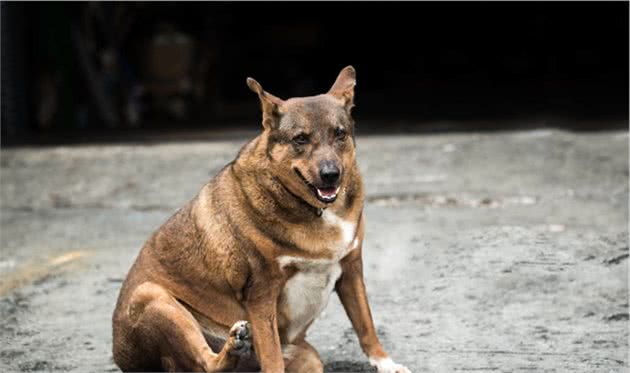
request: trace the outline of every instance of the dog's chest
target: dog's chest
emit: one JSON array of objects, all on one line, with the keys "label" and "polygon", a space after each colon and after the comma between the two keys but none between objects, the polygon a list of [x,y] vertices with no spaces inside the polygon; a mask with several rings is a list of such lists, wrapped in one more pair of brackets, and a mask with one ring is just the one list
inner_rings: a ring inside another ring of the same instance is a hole
[{"label": "dog's chest", "polygon": [[311,322],[317,318],[327,305],[335,284],[341,273],[341,267],[339,263],[317,263],[319,264],[302,266],[286,283],[281,296],[279,305],[281,313],[286,317],[286,336],[289,341],[293,341]]},{"label": "dog's chest", "polygon": [[279,306],[280,313],[286,317],[286,336],[290,343],[295,338],[313,321],[317,318],[327,305],[336,282],[342,273],[340,260],[359,245],[356,238],[356,225],[345,221],[333,214],[324,212],[322,217],[327,225],[339,231],[339,239],[331,242],[333,259],[310,259],[288,256],[278,257],[278,264],[283,268],[291,265],[297,269],[296,273],[287,281],[280,297]]}]

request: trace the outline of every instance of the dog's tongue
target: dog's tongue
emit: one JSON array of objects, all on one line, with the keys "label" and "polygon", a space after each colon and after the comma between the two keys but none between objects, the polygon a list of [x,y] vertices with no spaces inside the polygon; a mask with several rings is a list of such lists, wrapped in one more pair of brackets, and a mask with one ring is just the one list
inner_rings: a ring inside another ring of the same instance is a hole
[{"label": "dog's tongue", "polygon": [[335,187],[331,187],[329,188],[317,188],[317,193],[318,191],[319,196],[328,199],[330,199],[335,198],[338,190],[339,189]]}]

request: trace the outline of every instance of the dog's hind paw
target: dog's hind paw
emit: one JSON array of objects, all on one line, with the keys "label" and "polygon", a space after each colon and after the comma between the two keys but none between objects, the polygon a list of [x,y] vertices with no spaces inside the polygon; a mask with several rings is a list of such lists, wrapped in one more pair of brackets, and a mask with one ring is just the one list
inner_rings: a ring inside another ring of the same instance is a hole
[{"label": "dog's hind paw", "polygon": [[252,347],[252,335],[250,325],[247,321],[238,321],[230,329],[228,343],[230,347],[230,354],[235,355],[243,355],[249,353]]}]

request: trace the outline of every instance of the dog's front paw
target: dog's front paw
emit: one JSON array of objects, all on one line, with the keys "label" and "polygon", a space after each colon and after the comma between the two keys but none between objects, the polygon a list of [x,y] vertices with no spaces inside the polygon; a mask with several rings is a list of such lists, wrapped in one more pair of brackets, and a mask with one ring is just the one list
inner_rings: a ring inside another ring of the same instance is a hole
[{"label": "dog's front paw", "polygon": [[376,368],[378,373],[412,373],[409,369],[402,365],[398,364],[394,362],[389,358],[370,358],[369,360],[371,365]]},{"label": "dog's front paw", "polygon": [[230,349],[230,354],[235,355],[242,355],[246,354],[251,350],[252,346],[252,335],[249,323],[246,321],[239,321],[234,324],[230,330],[229,335],[228,344],[231,348]]}]

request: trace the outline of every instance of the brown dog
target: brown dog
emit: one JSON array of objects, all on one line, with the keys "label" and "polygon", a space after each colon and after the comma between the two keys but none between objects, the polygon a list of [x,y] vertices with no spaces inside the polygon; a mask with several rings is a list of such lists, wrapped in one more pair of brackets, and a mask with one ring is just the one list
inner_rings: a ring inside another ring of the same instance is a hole
[{"label": "brown dog", "polygon": [[[259,96],[263,114],[261,134],[242,148],[237,158],[201,189],[196,197],[172,216],[146,243],[123,284],[113,318],[113,357],[121,370],[189,370],[211,372],[236,369],[262,370],[266,372],[321,372],[323,367],[316,350],[305,341],[306,330],[325,307],[332,291],[336,290],[358,336],[361,347],[379,372],[408,372],[407,368],[392,362],[384,351],[376,335],[368,303],[362,274],[363,204],[363,185],[355,160],[354,122],[351,117],[355,83],[355,70],[349,66],[342,70],[329,92],[318,96],[282,100],[264,91],[254,79],[247,79],[247,85]],[[249,352],[252,341],[255,354]]]}]

